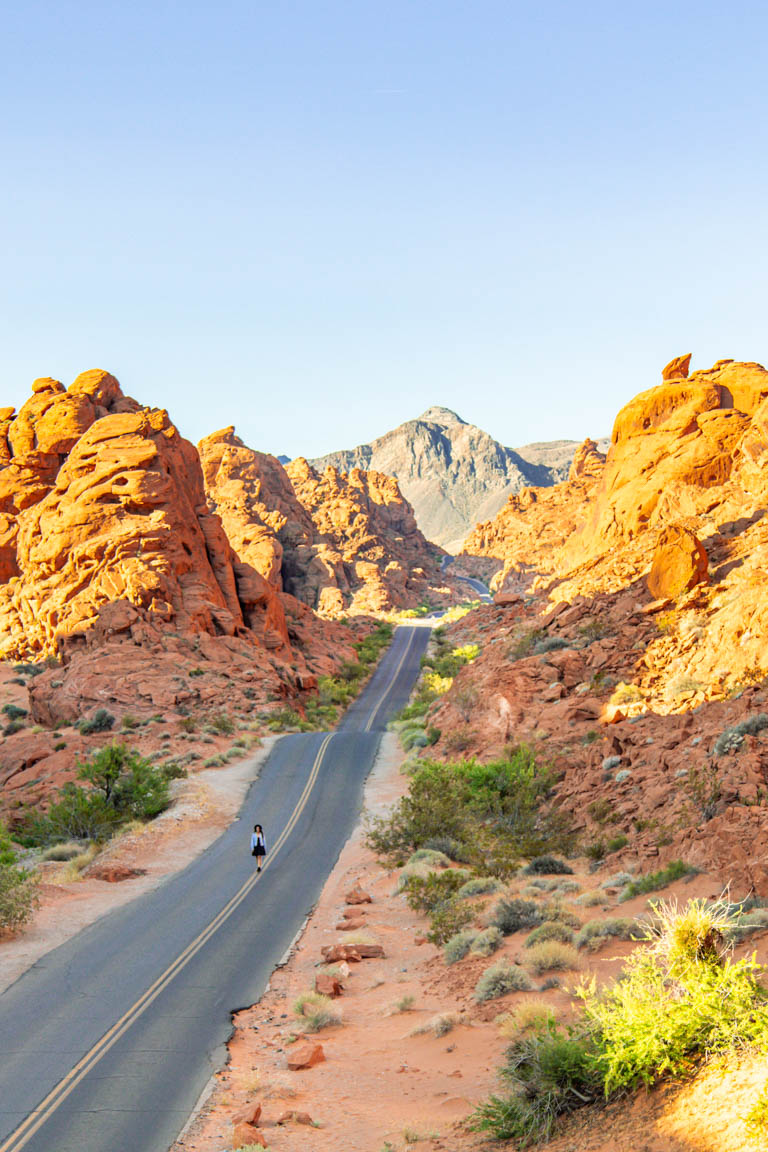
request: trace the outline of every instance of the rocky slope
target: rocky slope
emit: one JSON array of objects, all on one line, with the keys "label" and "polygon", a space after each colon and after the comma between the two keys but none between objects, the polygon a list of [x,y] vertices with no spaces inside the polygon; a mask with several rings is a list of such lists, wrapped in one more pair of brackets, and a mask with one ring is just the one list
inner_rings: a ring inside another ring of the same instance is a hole
[{"label": "rocky slope", "polygon": [[[619,413],[605,460],[590,441],[577,454],[568,481],[553,488],[525,490],[511,498],[494,521],[479,526],[466,542],[464,562],[496,563],[497,604],[452,627],[458,643],[478,642],[483,650],[435,706],[430,720],[441,732],[437,754],[475,753],[488,758],[510,741],[540,742],[564,774],[557,797],[574,815],[584,838],[627,836],[628,845],[616,863],[680,857],[768,894],[767,851],[768,725],[768,651],[765,647],[768,535],[764,514],[768,492],[768,372],[758,364],[720,361],[711,369],[690,374],[686,356],[665,368],[662,384],[639,395]],[[469,695],[475,701],[470,713],[463,704]]]},{"label": "rocky slope", "polygon": [[27,688],[30,719],[52,731],[5,733],[0,783],[5,801],[13,789],[31,787],[30,800],[42,794],[36,784],[59,780],[83,745],[77,736],[61,741],[59,731],[104,706],[119,723],[121,715],[173,714],[250,711],[256,702],[294,698],[315,685],[317,673],[332,671],[340,659],[353,658],[354,631],[318,620],[309,608],[281,590],[252,560],[257,559],[237,536],[234,549],[217,515],[208,508],[199,456],[194,446],[181,437],[165,411],[142,406],[122,393],[117,380],[105,371],[81,374],[68,389],[50,378],[35,381],[32,396],[17,413],[3,408],[0,439],[0,657],[35,665]]},{"label": "rocky slope", "polygon": [[199,447],[210,509],[218,514],[235,549],[278,590],[285,590],[325,617],[413,608],[426,599],[435,604],[451,602],[457,597],[440,573],[441,551],[428,543],[417,527],[411,507],[402,496],[395,480],[378,472],[354,468],[346,474],[329,465],[321,473],[300,457],[284,467],[276,458],[251,450],[228,427],[202,440]]},{"label": "rocky slope", "polygon": [[415,420],[408,421],[374,441],[351,450],[332,453],[311,462],[319,471],[330,465],[342,472],[373,469],[396,478],[405,497],[412,504],[420,529],[429,538],[452,552],[457,549],[475,523],[495,514],[509,495],[530,484],[547,485],[561,479],[577,444],[561,440],[552,444],[537,444],[515,451],[502,445],[482,430],[464,421],[455,413],[443,407],[433,406]]}]

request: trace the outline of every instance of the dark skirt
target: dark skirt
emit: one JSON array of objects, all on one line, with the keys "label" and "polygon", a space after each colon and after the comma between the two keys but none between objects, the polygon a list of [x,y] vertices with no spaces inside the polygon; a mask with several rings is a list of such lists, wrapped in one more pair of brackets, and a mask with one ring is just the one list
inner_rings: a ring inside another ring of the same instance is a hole
[{"label": "dark skirt", "polygon": [[262,857],[266,855],[266,851],[264,845],[256,845],[252,851],[252,855]]}]

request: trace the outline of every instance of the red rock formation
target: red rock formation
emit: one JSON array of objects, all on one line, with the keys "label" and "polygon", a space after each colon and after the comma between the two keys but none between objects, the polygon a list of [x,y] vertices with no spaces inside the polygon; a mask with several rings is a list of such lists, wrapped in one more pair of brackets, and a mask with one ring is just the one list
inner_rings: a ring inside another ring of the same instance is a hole
[{"label": "red rock formation", "polygon": [[451,603],[456,597],[439,573],[439,553],[419,532],[410,505],[404,500],[393,478],[354,469],[348,476],[329,466],[321,476],[302,458],[284,468],[275,458],[246,447],[230,427],[205,438],[199,445],[209,505],[221,518],[237,556],[263,574],[275,587],[288,592],[324,616],[377,612],[416,606],[424,598]]}]

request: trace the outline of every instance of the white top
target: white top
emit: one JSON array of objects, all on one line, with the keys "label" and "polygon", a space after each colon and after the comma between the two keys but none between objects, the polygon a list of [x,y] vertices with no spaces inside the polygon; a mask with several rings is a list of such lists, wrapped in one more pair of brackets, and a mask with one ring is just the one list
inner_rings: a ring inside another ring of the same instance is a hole
[{"label": "white top", "polygon": [[250,844],[251,850],[259,845],[266,847],[263,833],[256,833],[254,832],[251,837],[251,842]]}]

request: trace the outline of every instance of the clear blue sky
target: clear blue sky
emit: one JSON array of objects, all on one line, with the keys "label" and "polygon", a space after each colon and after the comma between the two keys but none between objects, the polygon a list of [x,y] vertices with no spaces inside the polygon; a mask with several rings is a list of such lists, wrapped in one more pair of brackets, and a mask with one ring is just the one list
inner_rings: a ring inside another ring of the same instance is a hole
[{"label": "clear blue sky", "polygon": [[33,377],[52,374],[67,383],[84,368],[108,367],[140,401],[164,407],[192,439],[234,421],[246,442],[267,451],[312,455],[363,442],[436,403],[452,407],[508,444],[607,432],[621,403],[658,380],[663,363],[688,350],[701,368],[722,357],[768,360],[766,277],[768,131],[766,49],[768,10],[763,3],[472,0],[269,1],[24,0],[0,12],[1,404],[23,402]]}]

